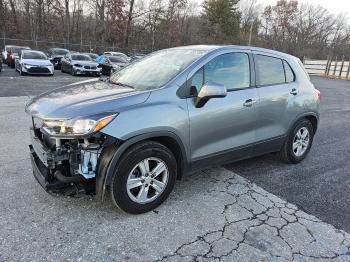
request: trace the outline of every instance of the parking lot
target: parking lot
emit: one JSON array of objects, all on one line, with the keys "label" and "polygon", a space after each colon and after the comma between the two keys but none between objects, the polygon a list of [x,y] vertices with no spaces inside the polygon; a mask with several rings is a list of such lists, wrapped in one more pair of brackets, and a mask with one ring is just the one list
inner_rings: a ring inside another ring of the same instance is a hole
[{"label": "parking lot", "polygon": [[55,70],[55,77],[42,77],[20,76],[15,71],[4,66],[4,71],[0,73],[0,140],[3,148],[0,152],[0,176],[2,182],[0,186],[0,261],[185,261],[350,261],[350,227],[350,202],[348,195],[350,184],[350,82],[313,77],[312,81],[322,94],[321,122],[310,154],[304,162],[298,165],[287,165],[280,163],[275,155],[269,155],[228,165],[224,167],[214,167],[187,176],[177,184],[169,199],[153,212],[136,216],[128,215],[116,209],[109,200],[102,203],[90,196],[75,198],[50,195],[43,191],[32,176],[27,146],[29,142],[28,131],[29,121],[24,112],[24,105],[30,96],[73,82],[91,79],[87,77],[73,77]]}]

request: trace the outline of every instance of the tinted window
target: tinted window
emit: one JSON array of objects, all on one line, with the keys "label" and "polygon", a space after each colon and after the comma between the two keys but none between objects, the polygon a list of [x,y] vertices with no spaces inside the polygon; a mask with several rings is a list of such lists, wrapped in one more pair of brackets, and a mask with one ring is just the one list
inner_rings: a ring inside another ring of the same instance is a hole
[{"label": "tinted window", "polygon": [[127,63],[127,61],[124,57],[118,56],[112,56],[108,57],[109,61],[113,63]]},{"label": "tinted window", "polygon": [[277,58],[266,56],[260,55],[256,55],[255,58],[256,67],[257,83],[258,86],[269,85],[284,83],[285,83],[285,77],[283,65],[282,60]]},{"label": "tinted window", "polygon": [[71,55],[72,60],[86,61],[90,61],[91,59],[89,56],[85,55]]},{"label": "tinted window", "polygon": [[[233,90],[239,89],[246,88],[250,86],[250,74],[249,59],[247,54],[243,53],[231,53],[227,54],[221,55],[208,62],[204,67],[204,82],[214,82],[224,84],[228,91]],[[202,85],[201,85],[200,81],[202,72],[198,71],[192,79],[192,85],[196,86],[198,92]]]},{"label": "tinted window", "polygon": [[293,72],[289,64],[285,61],[283,61],[285,71],[285,75],[286,81],[287,83],[292,82],[294,81],[295,77]]},{"label": "tinted window", "polygon": [[52,50],[52,53],[59,55],[64,55],[68,53],[70,51],[63,49],[56,49]]}]

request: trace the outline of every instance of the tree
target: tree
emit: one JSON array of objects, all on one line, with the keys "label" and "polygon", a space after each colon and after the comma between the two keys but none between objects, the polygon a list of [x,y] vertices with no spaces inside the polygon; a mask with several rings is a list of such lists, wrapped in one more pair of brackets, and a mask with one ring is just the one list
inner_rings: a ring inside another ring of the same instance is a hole
[{"label": "tree", "polygon": [[239,0],[205,0],[202,6],[204,10],[203,15],[207,20],[212,28],[210,29],[214,32],[216,40],[223,40],[227,39],[229,40],[238,39],[239,37],[240,14],[237,9],[237,4]]}]

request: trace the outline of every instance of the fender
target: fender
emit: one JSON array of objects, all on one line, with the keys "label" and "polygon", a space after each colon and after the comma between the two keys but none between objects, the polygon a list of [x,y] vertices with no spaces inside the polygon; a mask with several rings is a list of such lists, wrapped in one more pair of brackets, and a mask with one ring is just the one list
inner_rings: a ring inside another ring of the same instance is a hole
[{"label": "fender", "polygon": [[181,149],[181,153],[183,161],[183,166],[181,167],[180,176],[181,179],[181,174],[185,172],[189,169],[189,164],[188,155],[186,152],[185,147],[181,140],[175,133],[168,131],[155,131],[152,132],[136,136],[112,146],[105,153],[101,155],[100,163],[98,171],[98,175],[96,178],[96,195],[102,202],[104,199],[105,191],[107,186],[111,184],[114,170],[118,163],[120,158],[129,147],[139,142],[149,139],[159,137],[169,137],[173,139],[177,142]]},{"label": "fender", "polygon": [[[291,130],[297,122],[298,121],[303,118],[310,116],[312,116],[316,117],[317,121],[317,125],[319,125],[319,114],[315,112],[311,111],[309,112],[305,112],[301,114],[298,115],[291,123],[291,124],[288,129],[287,133],[288,135],[291,131]],[[317,130],[318,129],[314,130],[314,134],[315,134]]]}]

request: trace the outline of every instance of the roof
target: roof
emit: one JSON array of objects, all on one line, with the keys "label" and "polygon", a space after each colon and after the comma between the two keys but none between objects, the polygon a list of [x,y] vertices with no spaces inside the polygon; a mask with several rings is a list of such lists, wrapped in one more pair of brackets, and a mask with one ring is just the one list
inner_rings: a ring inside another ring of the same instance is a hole
[{"label": "roof", "polygon": [[294,56],[281,52],[270,49],[263,48],[259,47],[250,46],[232,45],[189,45],[187,46],[182,46],[171,48],[172,49],[194,50],[211,52],[209,51],[211,51],[223,49],[240,49],[263,52],[287,57],[294,57]]}]

